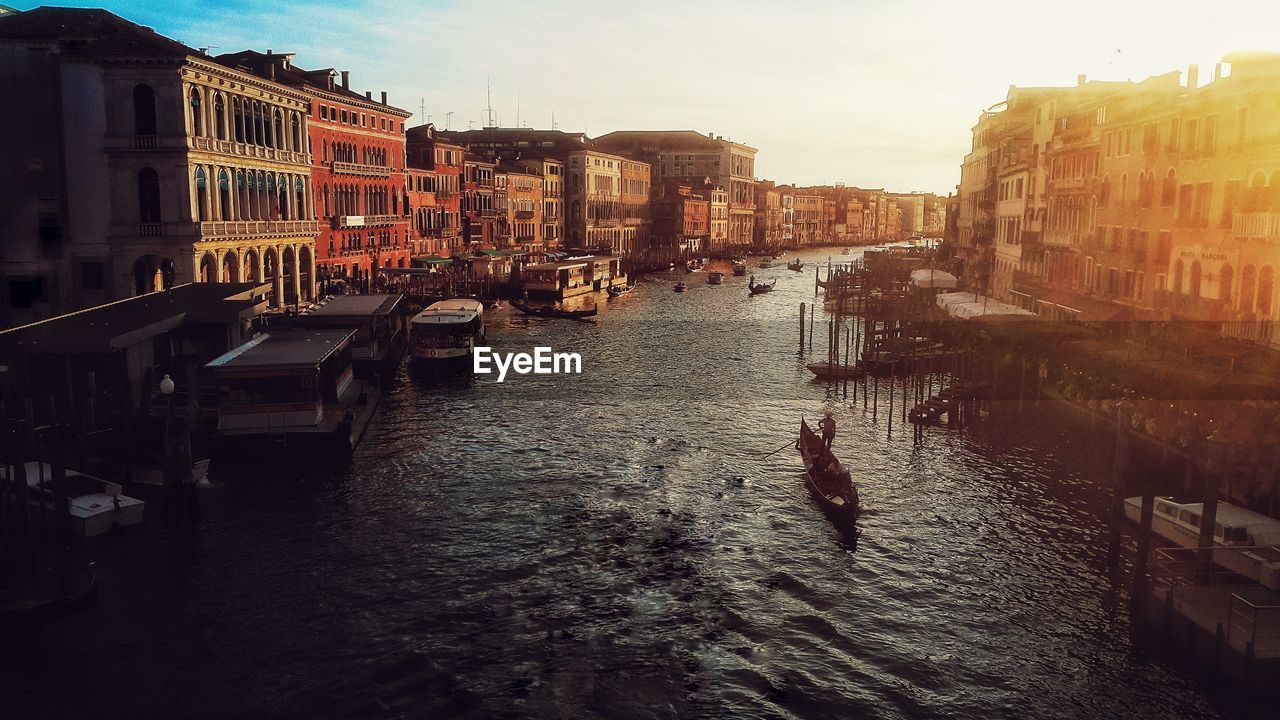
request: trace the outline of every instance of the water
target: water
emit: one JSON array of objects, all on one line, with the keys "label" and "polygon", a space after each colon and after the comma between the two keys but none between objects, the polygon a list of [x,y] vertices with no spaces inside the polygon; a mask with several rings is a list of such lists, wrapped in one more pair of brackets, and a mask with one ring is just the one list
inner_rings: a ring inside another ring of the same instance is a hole
[{"label": "water", "polygon": [[[492,313],[488,338],[498,351],[529,351],[535,344],[583,354],[584,374],[431,381],[406,371],[385,400],[378,419],[348,466],[225,471],[197,529],[181,538],[154,523],[129,536],[107,538],[90,550],[103,575],[99,608],[47,630],[0,677],[0,696],[16,717],[635,717],[1101,717],[1192,718],[1225,713],[1191,678],[1131,642],[1126,595],[1111,585],[1105,567],[1108,456],[1052,426],[930,433],[919,448],[897,423],[889,439],[887,392],[877,418],[812,381],[796,351],[799,303],[813,298],[812,264],[800,276],[781,267],[755,273],[781,279],[774,293],[749,299],[742,277],[715,288],[693,274],[686,295],[671,292],[672,277],[650,277],[630,296],[605,304],[596,322],[549,321]],[[836,533],[804,491],[798,456],[791,448],[760,458],[793,438],[801,415],[816,419],[826,408],[839,420],[837,452],[854,470],[866,508],[857,545]]]}]

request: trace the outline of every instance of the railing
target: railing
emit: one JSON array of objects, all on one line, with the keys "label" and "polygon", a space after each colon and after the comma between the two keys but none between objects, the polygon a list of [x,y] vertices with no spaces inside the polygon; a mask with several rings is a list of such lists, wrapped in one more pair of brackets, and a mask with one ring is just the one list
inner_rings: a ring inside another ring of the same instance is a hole
[{"label": "railing", "polygon": [[1236,235],[1258,237],[1271,237],[1280,236],[1280,213],[1262,212],[1235,212],[1232,217],[1232,232]]},{"label": "railing", "polygon": [[388,177],[394,172],[391,167],[370,165],[358,163],[331,161],[330,166],[333,173],[367,176]]},{"label": "railing", "polygon": [[273,220],[271,221],[207,221],[199,223],[199,230],[203,239],[218,237],[240,237],[266,235],[283,235],[316,236],[319,231],[319,223],[315,220]]},{"label": "railing", "polygon": [[1226,639],[1229,644],[1240,649],[1253,657],[1273,657],[1280,656],[1280,605],[1268,604],[1256,604],[1238,593],[1233,593],[1230,600]]},{"label": "railing", "polygon": [[519,210],[515,212],[515,217],[518,219],[530,219],[534,217],[534,212],[530,210]]},{"label": "railing", "polygon": [[142,237],[150,237],[161,236],[163,233],[163,224],[159,222],[146,222],[138,224],[138,235]]},{"label": "railing", "polygon": [[311,158],[310,153],[292,151],[253,145],[235,141],[199,136],[189,137],[187,139],[190,149],[204,151],[215,152],[259,159],[305,165],[311,165]]},{"label": "railing", "polygon": [[1217,299],[1205,298],[1173,292],[1168,290],[1156,290],[1153,295],[1153,304],[1156,309],[1164,309],[1196,316],[1200,319],[1212,321],[1225,321],[1234,320],[1234,312],[1230,302]]}]

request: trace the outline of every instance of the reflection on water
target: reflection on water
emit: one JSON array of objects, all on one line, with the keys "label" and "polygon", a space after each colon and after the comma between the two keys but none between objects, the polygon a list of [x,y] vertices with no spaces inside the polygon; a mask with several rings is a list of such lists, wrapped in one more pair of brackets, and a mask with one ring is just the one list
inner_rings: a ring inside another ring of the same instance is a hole
[{"label": "reflection on water", "polygon": [[[1052,428],[931,434],[916,448],[905,431],[887,439],[887,395],[878,419],[813,381],[796,351],[798,304],[813,298],[813,276],[779,267],[755,275],[780,281],[772,294],[748,298],[745,278],[727,275],[721,287],[686,274],[649,277],[629,296],[605,303],[596,321],[541,320],[505,309],[489,313],[489,342],[499,352],[528,351],[539,345],[583,354],[582,375],[430,378],[405,370],[349,466],[225,471],[190,546],[155,526],[94,548],[104,573],[100,608],[53,628],[0,683],[21,714],[129,716],[554,717],[1200,717],[1216,713],[1194,684],[1160,660],[1132,650],[1125,598],[1110,586],[1105,569],[1108,458]],[[840,429],[835,451],[855,472],[866,509],[856,552],[828,524],[804,490],[798,456],[791,448],[762,459],[825,409],[835,410]],[[677,278],[691,285],[684,295],[670,292]]]}]

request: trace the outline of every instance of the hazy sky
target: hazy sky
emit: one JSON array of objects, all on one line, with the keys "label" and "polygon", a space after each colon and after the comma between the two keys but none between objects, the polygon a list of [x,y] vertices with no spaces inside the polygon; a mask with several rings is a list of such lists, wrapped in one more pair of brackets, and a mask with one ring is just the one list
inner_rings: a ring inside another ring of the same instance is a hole
[{"label": "hazy sky", "polygon": [[1051,2],[885,0],[829,2],[650,0],[635,3],[544,0],[415,3],[377,0],[351,2],[163,0],[101,0],[83,5],[104,7],[194,47],[214,46],[214,54],[250,48],[295,53],[299,67],[350,69],[353,90],[388,90],[390,102],[417,114],[422,101],[432,122],[458,129],[484,124],[486,77],[491,83],[493,105],[502,126],[550,127],[553,113],[559,129],[599,135],[615,129],[696,129],[757,146],[757,173],[764,178],[803,184],[833,183],[946,193],[954,187],[977,113],[1003,98],[1009,85],[1073,85],[1079,72],[1095,79],[1138,79],[1200,63],[1202,81],[1225,52],[1240,48],[1280,50],[1280,1],[1144,2],[1086,0]]}]

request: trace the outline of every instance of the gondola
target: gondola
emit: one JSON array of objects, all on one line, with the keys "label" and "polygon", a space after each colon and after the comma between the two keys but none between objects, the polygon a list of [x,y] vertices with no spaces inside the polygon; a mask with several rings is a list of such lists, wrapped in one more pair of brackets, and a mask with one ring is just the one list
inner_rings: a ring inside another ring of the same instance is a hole
[{"label": "gondola", "polygon": [[538,307],[530,307],[525,302],[513,298],[510,302],[512,306],[529,316],[566,319],[582,319],[595,316],[598,312],[598,307],[581,310],[560,310],[550,306]]},{"label": "gondola", "polygon": [[747,286],[751,295],[757,295],[769,292],[773,289],[776,282],[772,283],[757,283],[753,277]]},{"label": "gondola", "polygon": [[636,286],[634,282],[633,282],[623,287],[609,286],[606,290],[609,299],[613,299],[632,292]]},{"label": "gondola", "polygon": [[857,490],[852,481],[833,476],[827,469],[834,464],[840,465],[833,453],[826,447],[820,436],[811,430],[806,421],[802,419],[799,438],[796,444],[805,466],[807,487],[823,511],[837,528],[843,532],[856,532],[856,523],[860,510]]},{"label": "gondola", "polygon": [[736,276],[746,276],[748,271],[747,265],[743,262],[735,262],[733,265],[733,274]]},{"label": "gondola", "polygon": [[717,271],[713,271],[709,273],[708,272],[706,280],[708,284],[715,285],[721,285],[723,282],[723,273]]},{"label": "gondola", "polygon": [[803,269],[804,263],[797,258],[797,259],[787,264],[787,268],[790,270],[799,272]]},{"label": "gondola", "polygon": [[18,631],[62,619],[90,609],[96,605],[98,590],[98,581],[95,573],[84,592],[42,600],[5,599],[0,595],[0,631]]}]

